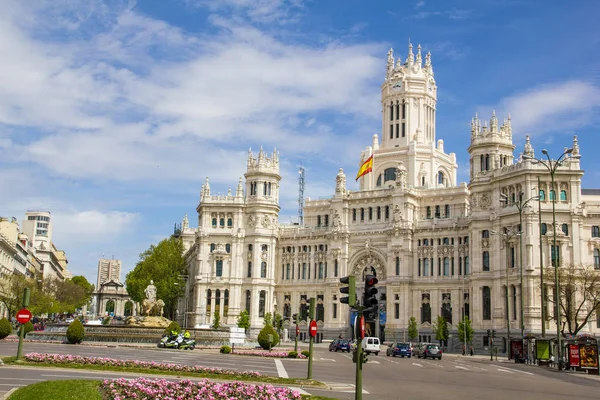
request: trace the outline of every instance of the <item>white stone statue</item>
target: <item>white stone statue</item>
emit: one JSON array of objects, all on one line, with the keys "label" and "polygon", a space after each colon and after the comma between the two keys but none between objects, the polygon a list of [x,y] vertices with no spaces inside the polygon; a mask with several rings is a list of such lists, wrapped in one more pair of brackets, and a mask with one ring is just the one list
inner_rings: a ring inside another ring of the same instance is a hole
[{"label": "white stone statue", "polygon": [[153,303],[156,301],[157,295],[157,290],[155,286],[153,284],[153,280],[151,280],[149,285],[146,287],[145,291],[146,299]]}]

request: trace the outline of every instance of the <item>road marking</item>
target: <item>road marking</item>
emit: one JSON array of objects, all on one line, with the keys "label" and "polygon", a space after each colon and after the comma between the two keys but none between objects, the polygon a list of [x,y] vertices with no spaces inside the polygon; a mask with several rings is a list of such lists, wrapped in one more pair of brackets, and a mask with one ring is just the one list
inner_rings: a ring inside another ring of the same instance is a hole
[{"label": "road marking", "polygon": [[462,369],[462,370],[471,371],[467,368],[462,366],[456,365],[455,368]]},{"label": "road marking", "polygon": [[301,394],[302,395],[306,396],[310,396],[310,393],[309,393],[302,389],[297,387],[287,387],[290,389]]},{"label": "road marking", "polygon": [[281,360],[277,359],[274,359],[276,367],[277,371],[277,372],[280,378],[287,378],[289,377],[288,374],[285,369]]},{"label": "road marking", "polygon": [[515,372],[504,369],[498,368],[497,370],[501,372],[505,372],[513,374]]},{"label": "road marking", "polygon": [[[335,383],[328,383],[324,382],[330,387],[330,390],[343,393],[355,393],[357,387],[353,384]],[[364,394],[368,394],[370,393],[363,388],[362,393]]]},{"label": "road marking", "polygon": [[321,358],[319,359],[322,361],[329,361],[336,362],[336,361],[335,359]]},{"label": "road marking", "polygon": [[422,368],[424,366],[422,365],[417,363],[413,363],[411,364]]},{"label": "road marking", "polygon": [[503,367],[504,370],[512,373],[517,372],[529,375],[536,375],[533,373],[524,371],[516,369],[509,368],[507,367]]},{"label": "road marking", "polygon": [[369,364],[380,364],[380,362],[378,361],[368,361]]},{"label": "road marking", "polygon": [[0,386],[4,386],[17,387],[22,387],[27,386],[29,385],[23,384],[0,384]]}]

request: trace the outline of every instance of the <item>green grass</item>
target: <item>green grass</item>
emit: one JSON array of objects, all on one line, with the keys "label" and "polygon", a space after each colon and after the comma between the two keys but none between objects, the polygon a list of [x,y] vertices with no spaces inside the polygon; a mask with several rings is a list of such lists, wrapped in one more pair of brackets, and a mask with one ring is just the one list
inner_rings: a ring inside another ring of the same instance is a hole
[{"label": "green grass", "polygon": [[41,367],[49,367],[71,369],[88,370],[137,373],[165,376],[205,378],[219,380],[253,382],[274,384],[287,385],[317,387],[325,388],[327,386],[321,382],[313,380],[289,378],[282,378],[271,376],[252,377],[237,375],[227,375],[207,373],[199,373],[151,369],[127,367],[123,367],[99,365],[85,365],[73,363],[69,364],[61,364],[29,362],[24,360],[17,361],[15,357],[5,357],[3,360],[5,364],[14,364]]},{"label": "green grass", "polygon": [[58,380],[54,381],[47,381],[38,383],[23,387],[12,393],[8,400],[22,400],[41,399],[64,400],[78,400],[82,399],[91,400],[102,400],[99,390],[100,381],[90,380]]}]

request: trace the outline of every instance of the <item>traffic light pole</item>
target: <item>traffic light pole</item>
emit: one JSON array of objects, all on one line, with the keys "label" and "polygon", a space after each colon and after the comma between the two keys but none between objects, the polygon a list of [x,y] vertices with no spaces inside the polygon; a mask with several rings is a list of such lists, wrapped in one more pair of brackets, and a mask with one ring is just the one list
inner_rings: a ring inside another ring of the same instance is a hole
[{"label": "traffic light pole", "polygon": [[296,330],[295,341],[294,350],[297,354],[298,352],[298,332],[299,316],[300,315],[296,314],[295,325],[296,323]]},{"label": "traffic light pole", "polygon": [[[308,368],[307,379],[311,380],[312,378],[313,355],[313,349],[314,337],[311,335],[309,335],[309,349]],[[309,317],[310,321],[313,321],[315,316],[315,299],[313,296],[310,300],[309,313]]]},{"label": "traffic light pole", "polygon": [[[24,324],[21,323],[19,328],[19,339],[17,353],[17,360],[20,360],[22,357],[22,348],[24,336]],[[30,293],[30,289],[29,288],[25,288],[22,302],[22,306],[25,308],[29,306]]]},{"label": "traffic light pole", "polygon": [[362,307],[358,307],[357,320],[355,324],[355,334],[357,339],[356,352],[356,365],[355,388],[355,400],[362,400],[362,342],[361,323],[363,315]]}]

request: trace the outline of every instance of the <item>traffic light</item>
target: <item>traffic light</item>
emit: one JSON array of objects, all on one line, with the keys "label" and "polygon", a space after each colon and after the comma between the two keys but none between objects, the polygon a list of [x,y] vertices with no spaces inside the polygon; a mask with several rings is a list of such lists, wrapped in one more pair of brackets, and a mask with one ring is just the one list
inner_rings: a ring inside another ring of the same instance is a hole
[{"label": "traffic light", "polygon": [[341,303],[347,304],[351,307],[355,307],[356,303],[356,295],[355,280],[355,276],[348,276],[339,279],[340,283],[344,284],[348,284],[350,286],[341,287],[340,292],[344,294],[348,294],[348,297],[341,297],[340,300]]},{"label": "traffic light", "polygon": [[373,275],[366,275],[365,281],[365,285],[363,299],[363,306],[369,309],[373,309],[377,310],[378,301],[375,295],[379,292],[375,286],[378,282],[378,279]]},{"label": "traffic light", "polygon": [[491,337],[491,331],[489,328],[487,331],[487,337]]},{"label": "traffic light", "polygon": [[496,332],[495,330],[492,330],[492,338],[495,338]]}]

